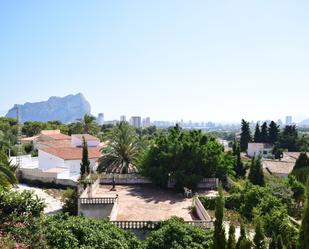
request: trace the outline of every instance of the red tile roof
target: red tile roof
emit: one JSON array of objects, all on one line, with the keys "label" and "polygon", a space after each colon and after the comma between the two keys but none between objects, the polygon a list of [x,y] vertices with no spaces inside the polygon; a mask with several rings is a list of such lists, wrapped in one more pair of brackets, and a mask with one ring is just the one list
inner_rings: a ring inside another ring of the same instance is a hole
[{"label": "red tile roof", "polygon": [[63,134],[59,133],[61,134],[53,134],[43,135],[49,137],[55,140],[70,140],[71,138],[70,136]]},{"label": "red tile roof", "polygon": [[[82,148],[69,147],[55,148],[51,147],[41,148],[40,150],[53,155],[57,157],[61,158],[65,160],[81,160],[82,158]],[[90,148],[89,146],[88,151],[89,160],[90,159],[95,159],[101,157],[101,153],[99,149],[100,148]]]}]

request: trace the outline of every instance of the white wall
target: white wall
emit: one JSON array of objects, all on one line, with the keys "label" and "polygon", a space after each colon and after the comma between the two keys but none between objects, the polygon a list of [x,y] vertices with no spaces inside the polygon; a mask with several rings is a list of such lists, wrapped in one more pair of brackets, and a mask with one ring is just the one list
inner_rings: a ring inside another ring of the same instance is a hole
[{"label": "white wall", "polygon": [[45,152],[41,150],[39,150],[39,154],[38,158],[39,164],[39,169],[46,170],[51,169],[49,168],[61,167],[65,168],[67,167],[64,162],[64,160],[51,154]]},{"label": "white wall", "polygon": [[[70,171],[70,175],[73,175],[80,174],[80,168],[81,160],[66,160],[64,161],[65,167],[66,169],[67,167]],[[90,163],[90,168],[94,170],[96,165],[97,159],[89,159]]]},{"label": "white wall", "polygon": [[[267,157],[271,154],[272,148],[264,148],[264,145],[261,143],[249,143],[247,153],[249,157],[257,156],[261,155],[263,157]],[[266,154],[263,153],[266,152]]]}]

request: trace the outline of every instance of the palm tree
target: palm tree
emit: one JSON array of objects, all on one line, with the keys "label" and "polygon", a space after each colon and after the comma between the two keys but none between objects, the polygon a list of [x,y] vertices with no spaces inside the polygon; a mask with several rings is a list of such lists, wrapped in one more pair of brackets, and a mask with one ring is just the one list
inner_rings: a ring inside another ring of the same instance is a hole
[{"label": "palm tree", "polygon": [[[7,160],[7,158],[4,159],[6,160],[0,160],[0,186],[6,188],[7,188],[13,185],[17,184],[17,180],[15,172],[16,172],[17,168],[17,166],[11,164],[11,161]],[[4,153],[2,152],[0,151],[0,153]],[[2,157],[1,157],[2,159],[4,158]]]},{"label": "palm tree", "polygon": [[83,132],[86,134],[94,133],[93,132],[93,130],[96,129],[97,125],[95,122],[96,118],[93,116],[85,114],[83,118],[79,119],[78,118],[79,124],[80,122],[83,128]]},{"label": "palm tree", "polygon": [[97,171],[100,173],[104,172],[109,173],[123,173],[123,174],[136,172],[137,171],[135,166],[137,159],[140,147],[140,141],[136,133],[135,129],[125,122],[121,122],[111,129],[111,130],[107,136],[108,140],[107,146],[101,150],[103,155],[99,160],[99,163]]}]

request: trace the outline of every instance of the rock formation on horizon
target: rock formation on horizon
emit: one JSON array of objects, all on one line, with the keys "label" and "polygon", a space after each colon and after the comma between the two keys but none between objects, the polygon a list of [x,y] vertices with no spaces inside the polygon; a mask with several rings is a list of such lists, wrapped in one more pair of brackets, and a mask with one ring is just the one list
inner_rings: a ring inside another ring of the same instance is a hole
[{"label": "rock formation on horizon", "polygon": [[91,106],[82,93],[79,93],[75,95],[70,95],[63,97],[51,97],[46,101],[31,103],[28,102],[22,105],[14,105],[14,107],[10,109],[6,115],[8,117],[16,118],[16,107],[19,107],[21,122],[32,121],[40,121],[44,122],[54,120],[58,120],[65,123],[73,122],[87,114],[91,114]]}]

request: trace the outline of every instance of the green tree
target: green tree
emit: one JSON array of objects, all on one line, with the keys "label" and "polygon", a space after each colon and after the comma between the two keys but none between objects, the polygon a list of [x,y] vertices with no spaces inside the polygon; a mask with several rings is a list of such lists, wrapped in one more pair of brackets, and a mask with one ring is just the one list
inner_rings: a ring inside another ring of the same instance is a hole
[{"label": "green tree", "polygon": [[240,148],[242,152],[243,152],[247,151],[248,147],[248,143],[251,142],[252,139],[251,134],[249,122],[247,122],[243,119],[242,118],[241,127],[241,131],[240,144]]},{"label": "green tree", "polygon": [[227,243],[227,249],[236,249],[236,244],[235,231],[235,227],[232,223],[229,228],[229,235]]},{"label": "green tree", "polygon": [[268,127],[266,122],[264,122],[261,127],[261,142],[263,143],[267,143],[268,141],[269,134],[268,133]]},{"label": "green tree", "polygon": [[298,180],[304,183],[306,183],[306,181],[309,175],[309,159],[306,152],[301,152],[299,156],[292,171],[292,173],[297,179]]},{"label": "green tree", "polygon": [[111,129],[107,136],[108,138],[108,142],[106,147],[102,149],[102,156],[99,160],[99,163],[97,171],[100,173],[104,172],[111,173],[130,173],[136,171],[136,166],[140,151],[141,147],[141,142],[138,137],[136,133],[135,129],[125,122],[121,122]]},{"label": "green tree", "polygon": [[221,187],[219,190],[219,198],[218,196],[216,201],[215,218],[214,227],[213,244],[213,248],[216,249],[225,249],[226,245],[225,230],[223,225],[224,211],[224,200],[223,191]]},{"label": "green tree", "polygon": [[81,125],[83,128],[83,133],[85,134],[89,134],[96,135],[99,131],[100,129],[97,123],[96,122],[96,118],[93,116],[85,114],[84,117],[78,120]]},{"label": "green tree", "polygon": [[237,178],[244,177],[246,173],[246,170],[243,163],[241,159],[240,147],[238,145],[236,148],[236,153],[235,151],[236,157],[236,158],[234,170],[236,174]]},{"label": "green tree", "polygon": [[268,249],[277,249],[277,243],[275,234],[273,231],[272,236],[271,241],[270,241]]},{"label": "green tree", "polygon": [[306,193],[306,200],[305,207],[302,219],[302,222],[299,234],[298,245],[299,243],[299,248],[304,249],[308,249],[309,247],[309,179],[307,180]]},{"label": "green tree", "polygon": [[69,188],[65,190],[63,194],[63,202],[64,204],[62,210],[63,213],[68,213],[71,215],[77,215],[78,213],[78,198],[77,189],[75,189]]},{"label": "green tree", "polygon": [[254,138],[254,142],[256,143],[260,143],[261,141],[261,133],[259,123],[257,123],[255,129]]},{"label": "green tree", "polygon": [[185,224],[183,220],[179,218],[174,217],[163,222],[160,228],[150,233],[145,242],[145,249],[203,249],[207,249],[211,248],[212,240],[212,234],[210,231],[206,231],[200,228],[191,225]]},{"label": "green tree", "polygon": [[264,175],[262,167],[261,158],[260,156],[256,157],[253,157],[251,161],[250,171],[248,177],[249,181],[253,184],[255,185],[264,186],[265,184]]},{"label": "green tree", "polygon": [[11,161],[9,161],[6,155],[3,151],[0,150],[0,186],[6,188],[7,188],[13,185],[17,184],[18,180],[17,182],[16,174],[17,166],[11,164]]},{"label": "green tree", "polygon": [[305,167],[309,167],[309,159],[307,155],[307,153],[304,152],[300,153],[300,154],[297,160],[296,161],[294,168],[295,170],[298,169]]},{"label": "green tree", "polygon": [[279,139],[279,143],[281,148],[286,149],[289,151],[298,151],[299,146],[298,145],[298,132],[295,125],[286,126],[280,134]]},{"label": "green tree", "polygon": [[239,237],[236,245],[236,249],[241,249],[241,245],[243,242],[244,241],[248,240],[247,239],[246,234],[246,229],[244,224],[242,223],[244,222],[241,222],[240,231],[240,237]]},{"label": "green tree", "polygon": [[83,138],[83,142],[82,157],[82,161],[80,165],[80,176],[82,180],[86,175],[88,175],[90,172],[90,163],[88,153],[88,148],[87,141],[86,143],[84,136]]},{"label": "green tree", "polygon": [[279,130],[280,132],[279,127],[281,126],[277,125],[274,121],[271,121],[271,124],[270,122],[268,131],[269,137],[269,143],[275,144],[278,140],[279,136]]},{"label": "green tree", "polygon": [[256,249],[266,249],[266,246],[265,237],[262,225],[260,220],[258,219],[257,218],[255,229],[255,234],[253,240],[255,248]]},{"label": "green tree", "polygon": [[171,128],[167,131],[156,134],[143,155],[139,164],[141,165],[142,173],[143,174],[148,177],[157,185],[164,188],[168,186],[169,180],[175,182],[175,188],[183,191],[183,187],[196,188],[196,186],[202,178],[209,177],[223,177],[233,170],[235,158],[229,154],[225,154],[223,146],[217,142],[215,138],[203,133],[199,130],[182,130],[177,124],[175,127]]},{"label": "green tree", "polygon": [[[283,244],[282,236],[279,234],[277,237],[277,249],[284,249],[285,248]],[[306,247],[301,248],[304,249],[306,249]]]}]

